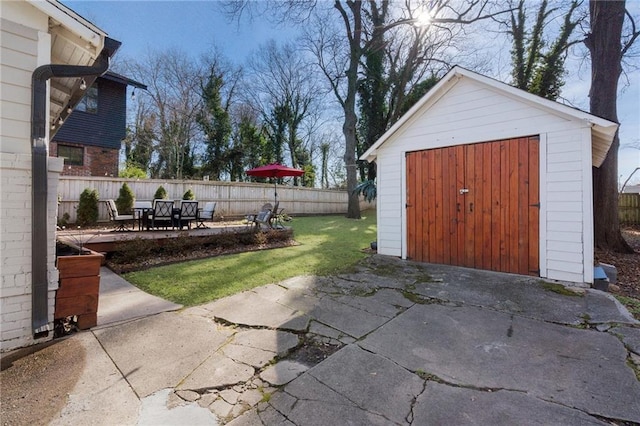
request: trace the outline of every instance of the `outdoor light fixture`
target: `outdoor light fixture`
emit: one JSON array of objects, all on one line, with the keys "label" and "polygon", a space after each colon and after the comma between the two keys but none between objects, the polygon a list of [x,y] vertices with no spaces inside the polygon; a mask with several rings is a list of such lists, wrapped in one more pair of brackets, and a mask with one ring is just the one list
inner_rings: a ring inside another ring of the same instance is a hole
[{"label": "outdoor light fixture", "polygon": [[87,87],[86,83],[83,77],[81,80],[81,83],[79,88],[84,91]]},{"label": "outdoor light fixture", "polygon": [[67,114],[71,114],[73,110],[72,109],[69,104],[66,111],[67,111]]},{"label": "outdoor light fixture", "polygon": [[60,117],[58,120],[58,124],[61,125],[64,123],[63,119]]},{"label": "outdoor light fixture", "polygon": [[51,126],[51,130],[54,130],[56,126],[55,127],[55,123],[52,123]]}]

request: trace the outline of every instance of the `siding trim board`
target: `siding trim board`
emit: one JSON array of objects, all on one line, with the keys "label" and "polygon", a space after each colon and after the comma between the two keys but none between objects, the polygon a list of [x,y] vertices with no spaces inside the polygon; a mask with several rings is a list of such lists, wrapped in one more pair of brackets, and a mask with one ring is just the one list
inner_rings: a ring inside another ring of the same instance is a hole
[{"label": "siding trim board", "polygon": [[[430,262],[459,264],[473,267],[503,270],[523,269],[519,259],[502,259],[505,253],[524,253],[520,234],[508,227],[511,213],[492,218],[487,224],[474,216],[472,224],[466,224],[455,206],[460,202],[468,209],[471,198],[477,208],[490,208],[476,194],[465,198],[449,192],[461,184],[457,174],[449,174],[451,170],[460,170],[477,180],[493,179],[493,164],[508,168],[507,177],[494,177],[502,182],[491,194],[492,199],[498,197],[507,205],[518,203],[526,184],[539,196],[538,218],[529,226],[531,235],[537,235],[529,246],[529,264],[533,256],[537,256],[539,276],[550,279],[583,283],[593,283],[593,201],[591,175],[592,166],[597,166],[608,149],[617,128],[616,124],[560,104],[540,98],[464,69],[456,67],[447,75],[360,158],[378,163],[378,253],[386,255],[420,258]],[[504,140],[518,140],[533,135],[539,135],[538,150],[525,155],[518,150],[504,155],[491,149],[485,154],[482,147]],[[434,197],[420,188],[420,198],[407,193],[409,182],[426,180],[440,193],[448,187],[448,194],[440,203],[448,204],[446,208],[433,209],[427,206],[436,202]],[[425,235],[433,235],[435,229],[444,236],[453,235],[446,249],[432,258],[433,242],[427,238],[425,245],[415,244]],[[501,232],[507,243],[489,247],[474,235],[492,227]],[[510,175],[514,173],[520,176],[525,169],[515,169],[515,163],[522,165],[527,160],[531,179],[517,183]],[[500,266],[488,266],[479,253],[489,250]],[[422,158],[430,151],[453,157]],[[442,229],[429,227],[435,219],[442,220]],[[475,159],[473,164],[457,158],[458,154]],[[408,211],[407,204],[416,204],[416,212]],[[532,170],[534,158],[538,160],[536,174]]]}]

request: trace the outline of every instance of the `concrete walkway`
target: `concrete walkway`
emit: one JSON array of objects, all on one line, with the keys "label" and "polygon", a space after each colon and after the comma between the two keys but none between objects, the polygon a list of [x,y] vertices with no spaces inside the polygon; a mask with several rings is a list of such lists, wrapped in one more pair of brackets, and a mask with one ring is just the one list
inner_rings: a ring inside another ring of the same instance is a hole
[{"label": "concrete walkway", "polygon": [[593,290],[581,290],[574,295],[563,294],[562,288],[534,278],[442,266],[413,263],[376,255],[365,260],[353,274],[330,277],[299,277],[276,284],[271,284],[197,307],[176,310],[179,306],[143,296],[107,271],[103,271],[104,292],[101,296],[98,328],[72,336],[86,348],[86,367],[67,404],[53,424],[145,424],[316,425],[339,424],[370,425],[480,424],[606,424],[610,421],[640,422],[640,384],[631,366],[640,363],[640,325],[609,295]]}]

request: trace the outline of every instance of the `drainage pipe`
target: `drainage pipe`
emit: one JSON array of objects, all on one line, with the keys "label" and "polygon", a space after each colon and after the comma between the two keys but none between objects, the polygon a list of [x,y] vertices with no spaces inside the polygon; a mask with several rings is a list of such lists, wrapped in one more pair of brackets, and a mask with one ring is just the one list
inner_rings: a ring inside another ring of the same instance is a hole
[{"label": "drainage pipe", "polygon": [[32,75],[32,106],[31,129],[32,151],[32,300],[32,325],[34,336],[49,331],[48,322],[48,250],[49,246],[47,228],[48,187],[48,169],[47,165],[48,145],[46,138],[47,114],[47,96],[46,83],[51,78],[89,77],[100,76],[108,70],[110,56],[116,51],[107,48],[105,42],[105,47],[92,66],[80,66],[53,64],[44,65],[37,68]]}]

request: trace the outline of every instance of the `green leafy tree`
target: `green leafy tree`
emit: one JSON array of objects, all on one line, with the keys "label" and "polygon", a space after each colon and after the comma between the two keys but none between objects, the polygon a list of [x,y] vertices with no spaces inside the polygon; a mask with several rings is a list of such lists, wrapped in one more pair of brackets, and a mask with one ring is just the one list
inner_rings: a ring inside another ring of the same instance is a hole
[{"label": "green leafy tree", "polygon": [[147,178],[147,172],[136,164],[127,162],[124,169],[119,171],[119,177],[123,178],[138,179],[143,179]]},{"label": "green leafy tree", "polygon": [[197,116],[196,120],[205,135],[205,153],[203,159],[203,173],[209,174],[213,180],[220,180],[221,177],[227,166],[229,143],[232,130],[230,118],[228,112],[222,103],[221,88],[223,84],[223,80],[222,75],[213,68],[211,68],[207,82],[202,88],[203,107]]},{"label": "green leafy tree", "polygon": [[86,226],[96,224],[98,219],[99,209],[98,211],[99,195],[97,191],[98,190],[86,188],[80,195],[78,208],[77,209],[77,224],[81,226]]}]

